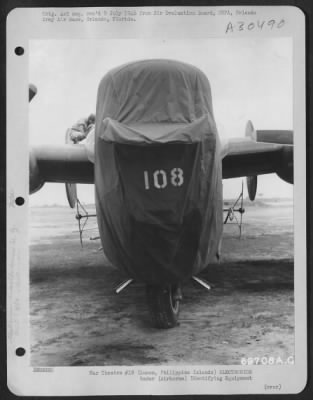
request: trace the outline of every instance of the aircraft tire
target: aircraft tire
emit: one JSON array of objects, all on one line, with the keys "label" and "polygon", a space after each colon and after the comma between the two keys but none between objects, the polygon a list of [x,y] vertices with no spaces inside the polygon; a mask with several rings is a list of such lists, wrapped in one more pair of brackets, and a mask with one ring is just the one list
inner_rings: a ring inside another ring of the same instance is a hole
[{"label": "aircraft tire", "polygon": [[177,288],[176,286],[172,285],[147,285],[146,290],[147,300],[151,318],[153,323],[154,327],[162,329],[167,329],[175,327],[178,323],[178,319],[180,308],[180,301],[174,298]]}]

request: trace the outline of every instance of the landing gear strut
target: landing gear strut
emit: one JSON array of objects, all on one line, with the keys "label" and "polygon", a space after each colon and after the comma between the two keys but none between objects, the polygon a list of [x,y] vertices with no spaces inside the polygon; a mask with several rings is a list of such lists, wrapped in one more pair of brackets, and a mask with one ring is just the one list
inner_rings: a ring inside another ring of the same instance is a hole
[{"label": "landing gear strut", "polygon": [[172,285],[147,285],[146,290],[147,300],[149,309],[153,324],[157,328],[166,329],[175,327],[178,323],[178,318],[180,306],[180,302],[182,299],[181,288],[177,285]]}]

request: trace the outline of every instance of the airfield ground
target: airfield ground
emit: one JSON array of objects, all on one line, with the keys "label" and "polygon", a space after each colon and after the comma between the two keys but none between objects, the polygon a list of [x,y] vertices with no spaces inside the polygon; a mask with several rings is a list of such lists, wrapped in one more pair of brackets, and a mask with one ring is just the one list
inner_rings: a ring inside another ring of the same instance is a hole
[{"label": "airfield ground", "polygon": [[240,364],[241,357],[280,357],[285,360],[294,354],[293,237],[292,206],[287,202],[274,201],[246,207],[242,239],[238,238],[238,226],[226,224],[224,232],[222,264],[210,267],[202,276],[213,286],[210,292],[192,282],[187,282],[183,288],[184,299],[181,306],[180,325],[170,330],[158,330],[151,327],[146,304],[144,287],[136,282],[118,296],[112,290],[120,281],[120,275],[111,265],[100,250],[100,241],[91,241],[88,237],[97,235],[95,220],[88,222],[83,248],[81,248],[73,209],[58,207],[31,208],[31,268],[30,272],[31,346],[31,364],[35,366],[124,365]]}]

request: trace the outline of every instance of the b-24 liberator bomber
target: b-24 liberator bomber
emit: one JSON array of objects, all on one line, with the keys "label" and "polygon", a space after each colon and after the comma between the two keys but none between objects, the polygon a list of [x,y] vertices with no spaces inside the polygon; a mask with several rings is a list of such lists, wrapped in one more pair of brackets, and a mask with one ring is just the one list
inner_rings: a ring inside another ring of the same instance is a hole
[{"label": "b-24 liberator bomber", "polygon": [[[223,225],[223,207],[222,180],[239,177],[246,177],[249,196],[252,201],[256,196],[258,175],[275,173],[286,182],[293,183],[293,131],[255,130],[249,121],[247,125],[245,137],[221,142],[214,119],[210,84],[205,74],[195,67],[178,61],[156,59],[133,62],[116,68],[107,73],[99,84],[94,126],[84,142],[74,143],[68,134],[66,144],[33,147],[30,156],[30,193],[39,190],[45,182],[65,182],[70,206],[74,208],[77,201],[76,184],[94,184],[97,221],[104,254],[119,271],[124,280],[120,287],[120,291],[133,281],[142,282],[146,287],[147,302],[154,325],[159,328],[170,328],[177,325],[181,299],[181,286],[187,279],[193,279],[207,286],[199,276],[200,272],[219,260]],[[36,89],[30,88],[33,95]]]}]

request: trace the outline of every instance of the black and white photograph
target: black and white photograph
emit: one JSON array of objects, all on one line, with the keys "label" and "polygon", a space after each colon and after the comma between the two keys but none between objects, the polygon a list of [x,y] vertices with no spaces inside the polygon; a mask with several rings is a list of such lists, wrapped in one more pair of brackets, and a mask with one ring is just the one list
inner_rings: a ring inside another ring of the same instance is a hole
[{"label": "black and white photograph", "polygon": [[[305,327],[305,251],[305,181],[305,112],[299,108],[304,104],[304,75],[301,36],[304,25],[292,23],[302,19],[297,10],[287,7],[281,13],[274,7],[244,9],[218,7],[148,8],[132,9],[45,9],[39,12],[42,36],[29,33],[26,52],[24,46],[15,48],[15,58],[26,57],[27,69],[22,83],[28,98],[11,107],[12,132],[16,124],[13,110],[24,113],[27,126],[12,139],[11,148],[19,143],[19,136],[23,135],[20,163],[27,162],[29,174],[24,174],[23,193],[9,190],[9,242],[12,247],[8,285],[12,298],[11,314],[26,312],[17,324],[15,319],[8,331],[9,347],[25,332],[25,345],[20,345],[18,357],[35,379],[50,380],[64,368],[70,380],[50,395],[68,394],[71,380],[86,380],[85,389],[75,394],[125,394],[124,381],[132,394],[286,393],[302,390],[304,381],[291,385],[286,377],[303,376]],[[14,209],[23,214],[25,228],[17,228]],[[20,253],[16,249],[16,236],[27,231]],[[15,260],[26,262],[27,270],[20,273]],[[184,25],[195,28],[197,20],[199,27],[180,36]],[[113,381],[113,392],[105,392],[104,382]],[[205,20],[214,21],[211,33],[206,32]],[[9,176],[22,182],[15,167]],[[39,386],[31,394],[48,394]],[[84,35],[76,30],[78,25],[85,27]],[[108,35],[98,33],[104,25]],[[97,388],[89,389],[94,380]]]}]

